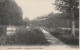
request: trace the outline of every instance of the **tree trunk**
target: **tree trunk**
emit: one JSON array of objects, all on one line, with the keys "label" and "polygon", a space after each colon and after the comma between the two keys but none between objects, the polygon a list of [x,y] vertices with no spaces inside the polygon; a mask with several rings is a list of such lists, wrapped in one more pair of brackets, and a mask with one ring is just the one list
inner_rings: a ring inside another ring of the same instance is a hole
[{"label": "tree trunk", "polygon": [[75,22],[76,21],[72,20],[71,32],[71,33],[75,38]]},{"label": "tree trunk", "polygon": [[69,24],[70,24],[68,19],[67,22],[67,28],[69,28]]},{"label": "tree trunk", "polygon": [[72,20],[71,31],[72,36],[75,37],[75,23],[74,18],[75,20],[74,15],[74,11],[73,13],[74,8],[75,7],[71,8],[72,18]]}]

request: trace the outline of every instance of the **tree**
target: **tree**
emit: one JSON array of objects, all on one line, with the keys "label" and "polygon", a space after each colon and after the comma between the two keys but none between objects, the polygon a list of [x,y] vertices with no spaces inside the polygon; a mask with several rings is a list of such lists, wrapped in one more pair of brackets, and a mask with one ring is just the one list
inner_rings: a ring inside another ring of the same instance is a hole
[{"label": "tree", "polygon": [[74,37],[75,35],[75,21],[73,21],[77,18],[79,18],[79,7],[78,9],[79,4],[79,0],[57,0],[55,1],[56,9],[63,12],[64,14],[64,12],[72,14],[71,16],[72,18],[72,23],[71,32]]},{"label": "tree", "polygon": [[5,26],[4,28],[3,25],[17,25],[21,24],[22,18],[22,13],[23,15],[21,8],[16,4],[15,0],[0,0],[0,35],[5,34],[6,34],[6,31],[7,27]]},{"label": "tree", "polygon": [[23,20],[23,25],[25,26],[29,25],[30,20],[28,19],[30,18],[25,17]]},{"label": "tree", "polygon": [[4,0],[4,2],[0,2],[0,19],[1,17],[0,23],[3,25],[18,25],[22,19],[22,13],[23,15],[21,8],[16,4],[15,0]]}]

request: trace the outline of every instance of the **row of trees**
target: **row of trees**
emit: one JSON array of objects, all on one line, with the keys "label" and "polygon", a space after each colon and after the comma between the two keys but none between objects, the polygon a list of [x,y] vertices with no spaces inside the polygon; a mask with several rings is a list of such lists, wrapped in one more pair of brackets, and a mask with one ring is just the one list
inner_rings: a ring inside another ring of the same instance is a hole
[{"label": "row of trees", "polygon": [[[37,21],[32,21],[33,24],[38,25],[47,26],[45,27],[51,28],[49,27],[56,28],[61,27],[66,28],[70,28],[71,26],[71,20],[72,22],[71,14],[69,13],[58,13],[54,14],[53,12],[49,13],[48,15],[39,17],[35,20]],[[78,28],[79,28],[79,21],[78,23],[79,19],[77,17],[75,20],[75,27]]]}]

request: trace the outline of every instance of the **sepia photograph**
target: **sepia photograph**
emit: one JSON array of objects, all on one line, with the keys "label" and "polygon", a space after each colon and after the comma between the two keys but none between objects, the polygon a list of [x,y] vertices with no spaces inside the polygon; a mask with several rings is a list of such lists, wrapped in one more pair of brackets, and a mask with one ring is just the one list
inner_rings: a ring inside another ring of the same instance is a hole
[{"label": "sepia photograph", "polygon": [[79,50],[79,0],[0,0],[0,50],[20,50],[18,49],[23,50],[35,50],[33,49],[38,50]]}]

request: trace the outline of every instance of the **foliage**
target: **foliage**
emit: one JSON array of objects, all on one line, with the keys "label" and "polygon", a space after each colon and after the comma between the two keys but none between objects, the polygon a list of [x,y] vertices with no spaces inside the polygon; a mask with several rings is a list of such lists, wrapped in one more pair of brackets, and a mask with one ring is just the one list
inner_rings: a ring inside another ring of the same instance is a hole
[{"label": "foliage", "polygon": [[[6,42],[7,45],[48,45],[49,43],[45,38],[42,32],[40,32],[40,30],[36,29],[37,31],[34,30],[30,30],[28,31],[28,30],[26,30],[25,28],[21,28],[17,30],[16,34],[12,35],[12,36],[7,36],[7,41]],[[38,32],[37,31],[38,31]]]},{"label": "foliage", "polygon": [[[36,20],[32,21],[32,24],[40,26],[44,26],[49,28],[52,27],[52,28],[57,27],[62,27],[66,28],[69,27],[70,29],[71,25],[72,17],[71,18],[71,13],[59,13],[53,14],[55,13],[49,13],[48,15],[42,17],[39,17],[38,19],[39,21]],[[78,28],[79,28],[79,19],[77,17],[75,20],[75,27]],[[43,19],[43,17],[44,17],[45,20],[39,20],[39,19]],[[45,18],[46,18],[47,19],[45,19]]]},{"label": "foliage", "polygon": [[22,22],[22,11],[20,7],[18,6],[14,0],[4,0],[4,2],[0,2],[0,16],[1,20],[0,18],[0,23],[4,25],[9,25],[9,24],[13,25],[17,25],[20,24],[21,20]]},{"label": "foliage", "polygon": [[30,18],[25,17],[23,20],[23,25],[25,26],[29,25],[30,20],[28,19]]},{"label": "foliage", "polygon": [[[78,18],[79,20],[79,7],[78,9],[79,5],[79,0],[57,0],[55,1],[56,9],[62,12],[72,13],[70,12],[73,11],[74,15],[74,18]],[[72,10],[72,9],[73,9],[74,10]]]},{"label": "foliage", "polygon": [[74,7],[74,9],[77,9],[79,5],[79,0],[57,0],[55,1],[56,9],[57,9],[61,11],[71,12],[70,11],[72,10],[70,9]]},{"label": "foliage", "polygon": [[51,33],[51,34],[59,39],[66,44],[71,45],[73,45],[76,46],[74,45],[78,46],[79,44],[79,30],[76,30],[76,36],[74,38],[71,34],[71,30],[62,30],[58,29],[52,32]]}]

